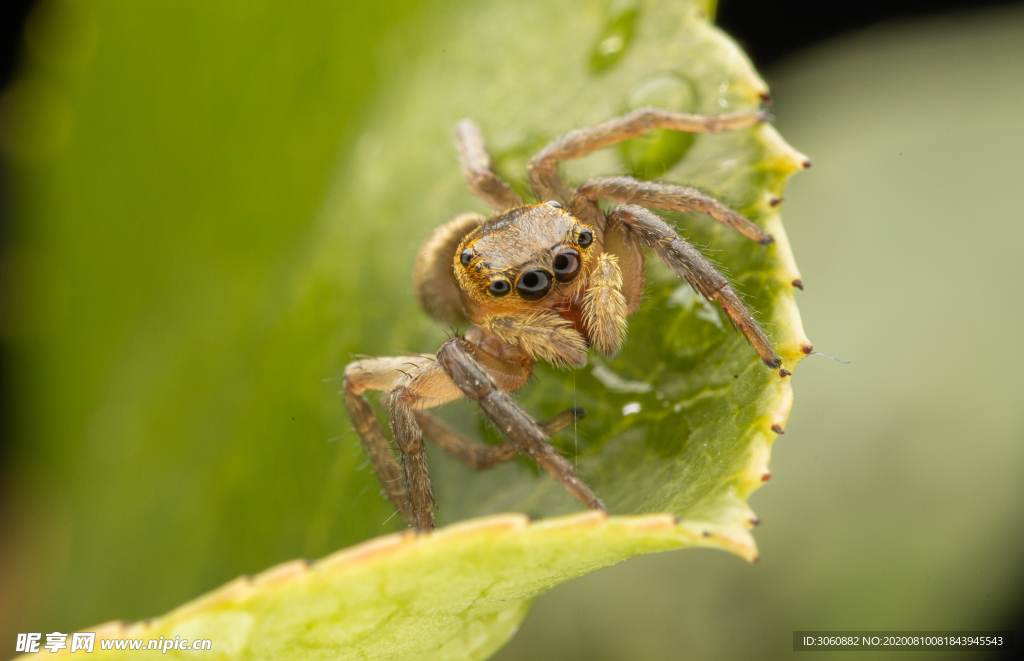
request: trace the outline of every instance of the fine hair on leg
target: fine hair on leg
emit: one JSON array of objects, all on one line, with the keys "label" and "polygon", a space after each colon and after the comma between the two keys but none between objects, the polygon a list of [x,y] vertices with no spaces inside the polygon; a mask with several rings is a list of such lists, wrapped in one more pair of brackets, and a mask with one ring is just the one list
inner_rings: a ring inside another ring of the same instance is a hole
[{"label": "fine hair on leg", "polygon": [[495,382],[473,357],[467,340],[457,337],[445,343],[437,354],[438,361],[454,383],[467,396],[478,404],[483,412],[509,440],[516,444],[519,451],[528,455],[550,474],[561,482],[574,496],[588,507],[604,511],[604,507],[593,493],[578,476],[570,463],[550,444],[544,431],[512,398],[508,393],[500,389]]},{"label": "fine hair on leg", "polygon": [[706,214],[721,223],[732,227],[748,238],[762,245],[770,245],[774,239],[751,221],[714,198],[695,189],[669,184],[637,180],[629,177],[619,176],[598,178],[589,181],[578,189],[579,194],[593,201],[604,198],[617,203],[685,212],[696,211]]},{"label": "fine hair on leg", "polygon": [[733,324],[737,326],[757,352],[765,364],[773,368],[779,368],[782,362],[758,324],[737,296],[726,279],[697,249],[680,237],[664,220],[645,208],[633,205],[614,208],[612,215],[631,226],[651,250],[655,251],[674,272],[685,279],[691,286],[708,300],[719,302]]},{"label": "fine hair on leg", "polygon": [[471,191],[488,205],[494,211],[499,213],[522,206],[524,202],[517,193],[494,172],[491,159],[485,148],[481,128],[471,119],[463,119],[456,124],[454,132],[454,140],[464,175]]},{"label": "fine hair on leg", "polygon": [[[422,531],[433,526],[431,507],[433,500],[420,431],[411,411],[440,405],[462,397],[461,391],[451,382],[433,355],[415,354],[407,356],[371,357],[359,359],[346,366],[344,374],[345,401],[352,424],[359,435],[388,497],[408,522]],[[363,394],[366,390],[382,391],[389,410],[392,436],[401,453],[401,463],[396,462],[391,446],[372,408]]]},{"label": "fine hair on leg", "polygon": [[[510,440],[493,446],[471,440],[455,431],[435,416],[425,411],[416,411],[415,416],[424,435],[450,454],[462,461],[475,470],[484,470],[495,466],[514,457],[520,452],[518,446]],[[540,424],[543,431],[549,436],[567,427],[585,416],[585,410],[578,408],[571,408]]]},{"label": "fine hair on leg", "polygon": [[424,411],[418,411],[415,415],[424,435],[450,454],[474,469],[479,471],[493,467],[516,456],[519,452],[518,446],[510,441],[493,446],[471,440],[455,431],[435,416]]},{"label": "fine hair on leg", "polygon": [[405,486],[405,481],[399,464],[395,459],[390,444],[381,427],[375,412],[365,397],[353,391],[347,381],[343,390],[345,403],[351,422],[362,443],[375,470],[387,497],[408,523],[414,523],[412,512],[409,506]]},{"label": "fine hair on leg", "polygon": [[392,431],[392,435],[402,454],[402,465],[414,526],[421,531],[434,529],[432,509],[435,501],[430,481],[426,454],[421,430],[413,412],[413,397],[405,383],[393,389],[390,399],[389,419]]},{"label": "fine hair on leg", "polygon": [[529,165],[528,170],[531,185],[543,199],[550,195],[565,196],[568,191],[556,172],[557,162],[578,158],[597,150],[640,136],[654,129],[665,129],[691,133],[706,132],[716,132],[752,126],[770,119],[766,112],[758,111],[741,111],[719,115],[700,115],[678,112],[659,108],[645,107],[608,121],[572,131],[550,143],[534,156]]}]

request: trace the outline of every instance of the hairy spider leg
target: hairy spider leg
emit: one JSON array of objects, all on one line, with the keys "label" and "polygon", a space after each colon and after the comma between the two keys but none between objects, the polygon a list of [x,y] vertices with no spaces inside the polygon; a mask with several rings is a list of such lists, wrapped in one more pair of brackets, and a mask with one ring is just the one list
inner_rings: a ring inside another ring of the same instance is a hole
[{"label": "hairy spider leg", "polygon": [[[488,468],[521,452],[530,456],[569,488],[570,492],[590,507],[600,507],[600,503],[556,450],[546,442],[547,436],[567,426],[583,414],[582,410],[570,409],[538,426],[506,392],[523,386],[529,375],[530,367],[492,356],[464,338],[457,338],[443,346],[438,356],[421,355],[362,359],[349,364],[345,369],[344,392],[349,414],[379,476],[387,496],[407,521],[419,530],[432,530],[434,500],[423,441],[425,435],[447,451],[476,469]],[[497,446],[485,446],[460,436],[424,410],[461,398],[466,391],[464,378],[466,369],[496,392],[487,401],[502,400],[497,419],[485,403],[479,402],[483,411],[511,441]],[[372,409],[362,393],[369,389],[386,391],[392,436],[400,452],[401,462],[396,462],[390,446]],[[456,339],[461,350],[455,376],[439,358]],[[528,426],[525,434],[509,428],[511,423]]]},{"label": "hairy spider leg", "polygon": [[[429,529],[433,525],[431,507],[434,501],[419,427],[411,416],[410,408],[430,408],[462,397],[462,393],[451,382],[432,355],[419,354],[407,356],[371,358],[355,361],[346,366],[343,380],[346,406],[355,429],[368,453],[389,499],[410,523],[421,529]],[[395,463],[390,445],[373,410],[362,393],[367,390],[390,392],[389,407],[392,435],[401,455],[401,463]]]},{"label": "hairy spider leg", "polygon": [[491,159],[485,148],[482,132],[478,124],[468,118],[458,122],[455,127],[455,143],[464,175],[471,191],[481,199],[493,210],[499,213],[522,206],[524,202],[518,194],[494,172]]},{"label": "hairy spider leg", "polygon": [[[491,468],[512,458],[520,453],[518,445],[510,440],[493,446],[471,440],[455,431],[436,417],[425,411],[416,411],[415,415],[424,435],[450,454],[462,461],[472,468],[479,471]],[[543,431],[549,436],[567,427],[585,416],[584,408],[571,408],[540,424]]]},{"label": "hairy spider leg", "polygon": [[590,508],[606,511],[600,501],[578,476],[570,463],[550,444],[546,433],[505,390],[501,389],[491,376],[474,357],[471,344],[463,338],[453,338],[442,346],[437,355],[438,360],[453,381],[467,397],[476,402],[484,413],[508,439],[517,445],[519,451],[528,455],[550,474],[562,483],[577,499]]},{"label": "hairy spider leg", "polygon": [[561,161],[575,159],[602,148],[640,136],[654,129],[665,129],[692,133],[705,132],[717,132],[752,126],[770,119],[766,112],[758,111],[742,111],[719,115],[700,115],[684,113],[658,108],[647,107],[638,109],[620,117],[587,127],[574,130],[554,140],[534,156],[528,167],[529,180],[539,199],[556,198],[565,201],[572,200],[574,192],[557,176],[557,164]]},{"label": "hairy spider leg", "polygon": [[343,391],[346,408],[355,431],[360,438],[386,495],[391,502],[407,521],[412,522],[412,513],[409,507],[402,470],[393,453],[390,444],[381,427],[373,409],[365,397],[346,386]]},{"label": "hairy spider leg", "polygon": [[628,224],[651,250],[655,251],[668,266],[708,300],[719,302],[731,320],[742,332],[766,365],[773,368],[780,367],[781,361],[756,321],[735,294],[726,278],[694,247],[683,239],[661,218],[643,207],[631,205],[614,208],[610,216]]},{"label": "hairy spider leg", "polygon": [[685,212],[692,211],[700,211],[721,223],[732,227],[748,238],[762,245],[769,245],[775,240],[754,223],[712,197],[692,188],[662,183],[641,181],[627,176],[593,178],[578,189],[578,193],[589,200],[595,201],[599,198],[605,198],[620,204],[627,204]]}]

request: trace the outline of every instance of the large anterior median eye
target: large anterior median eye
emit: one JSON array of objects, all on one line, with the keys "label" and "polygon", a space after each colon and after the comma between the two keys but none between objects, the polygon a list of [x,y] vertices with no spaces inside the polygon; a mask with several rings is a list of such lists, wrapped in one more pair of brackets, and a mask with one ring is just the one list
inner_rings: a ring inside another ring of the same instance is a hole
[{"label": "large anterior median eye", "polygon": [[535,269],[522,273],[517,281],[517,289],[520,296],[526,300],[538,300],[547,294],[553,283],[550,274],[543,270]]},{"label": "large anterior median eye", "polygon": [[580,271],[581,261],[579,253],[575,249],[569,248],[563,250],[556,255],[553,261],[553,266],[556,279],[560,282],[566,282],[570,281],[576,277]]}]

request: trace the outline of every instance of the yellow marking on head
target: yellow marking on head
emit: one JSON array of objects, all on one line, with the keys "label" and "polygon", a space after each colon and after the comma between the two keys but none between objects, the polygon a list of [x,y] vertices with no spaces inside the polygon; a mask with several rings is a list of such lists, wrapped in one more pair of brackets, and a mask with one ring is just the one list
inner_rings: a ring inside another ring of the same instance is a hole
[{"label": "yellow marking on head", "polygon": [[[465,298],[487,311],[508,312],[551,306],[578,292],[590,269],[594,230],[564,210],[544,203],[517,208],[488,220],[464,238],[454,256],[453,266],[457,282]],[[516,289],[518,278],[530,270],[543,270],[553,281],[550,292],[538,300],[525,300]],[[553,263],[559,251],[571,246],[580,253],[581,268],[579,274],[570,282],[556,282]],[[508,283],[507,293],[489,292],[489,288],[498,279]],[[468,253],[464,263],[463,253]]]}]

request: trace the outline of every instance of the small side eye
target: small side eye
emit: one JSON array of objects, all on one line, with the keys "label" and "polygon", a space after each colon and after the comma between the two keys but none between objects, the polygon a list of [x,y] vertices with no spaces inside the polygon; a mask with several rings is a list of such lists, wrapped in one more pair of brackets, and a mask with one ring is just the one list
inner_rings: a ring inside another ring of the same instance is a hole
[{"label": "small side eye", "polygon": [[460,261],[463,266],[469,266],[474,256],[472,250],[466,249],[461,253],[460,257]]},{"label": "small side eye", "polygon": [[580,232],[577,238],[577,242],[580,247],[585,248],[589,246],[593,241],[593,234],[589,228],[583,228]]},{"label": "small side eye", "polygon": [[488,289],[489,294],[496,297],[501,297],[507,295],[511,290],[511,286],[508,281],[502,279],[500,280],[494,280],[489,284]]},{"label": "small side eye", "polygon": [[561,204],[557,201],[553,200],[546,201],[546,205],[549,206],[556,208],[561,209],[563,208]]},{"label": "small side eye", "polygon": [[564,250],[556,255],[553,261],[553,266],[556,279],[560,282],[567,282],[572,280],[579,274],[580,270],[581,262],[579,253],[574,249],[569,248]]}]

